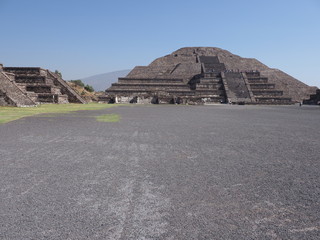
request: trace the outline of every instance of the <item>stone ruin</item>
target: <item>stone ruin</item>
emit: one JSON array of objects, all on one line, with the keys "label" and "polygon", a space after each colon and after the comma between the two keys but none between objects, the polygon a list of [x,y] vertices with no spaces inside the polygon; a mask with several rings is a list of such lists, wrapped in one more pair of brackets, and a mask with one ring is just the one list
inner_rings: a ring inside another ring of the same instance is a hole
[{"label": "stone ruin", "polygon": [[308,99],[303,100],[303,104],[316,105],[320,105],[320,89],[317,89],[315,94],[310,95],[310,98]]},{"label": "stone ruin", "polygon": [[300,102],[308,97],[315,92],[316,87],[310,87],[285,73],[279,70],[270,68],[255,59],[249,58],[243,58],[221,49],[209,47],[190,47],[180,49],[167,56],[161,57],[155,60],[149,66],[136,66],[125,78],[119,78],[117,83],[113,83],[112,86],[105,91],[105,95],[100,97],[100,101],[111,103],[166,103],[199,104],[222,103],[247,104],[292,104],[295,102]]},{"label": "stone ruin", "polygon": [[44,103],[85,103],[84,99],[74,90],[58,75],[48,70],[37,67],[4,67],[0,64],[0,106],[33,106]]}]

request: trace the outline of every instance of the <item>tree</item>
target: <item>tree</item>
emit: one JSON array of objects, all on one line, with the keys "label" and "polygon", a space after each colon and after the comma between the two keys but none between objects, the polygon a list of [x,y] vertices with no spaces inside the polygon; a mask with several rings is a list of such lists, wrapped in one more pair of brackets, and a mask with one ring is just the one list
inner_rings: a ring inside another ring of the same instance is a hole
[{"label": "tree", "polygon": [[56,70],[55,69],[55,74],[59,76],[61,79],[62,77],[62,73],[60,71]]},{"label": "tree", "polygon": [[79,86],[84,88],[85,86],[85,84],[81,81],[83,80],[71,80],[69,81],[77,85],[78,86]]},{"label": "tree", "polygon": [[90,92],[94,92],[94,88],[91,86],[87,84],[84,88],[86,90]]}]

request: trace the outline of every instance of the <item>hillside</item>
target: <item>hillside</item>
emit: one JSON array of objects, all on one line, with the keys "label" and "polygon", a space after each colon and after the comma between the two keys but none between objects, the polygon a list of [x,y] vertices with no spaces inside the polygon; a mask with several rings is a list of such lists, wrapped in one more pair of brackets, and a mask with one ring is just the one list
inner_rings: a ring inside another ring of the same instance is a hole
[{"label": "hillside", "polygon": [[121,71],[117,71],[101,74],[100,74],[84,78],[80,79],[86,84],[92,85],[96,92],[97,91],[103,91],[110,87],[112,83],[117,82],[118,78],[120,77],[124,77],[132,70],[119,70]]}]

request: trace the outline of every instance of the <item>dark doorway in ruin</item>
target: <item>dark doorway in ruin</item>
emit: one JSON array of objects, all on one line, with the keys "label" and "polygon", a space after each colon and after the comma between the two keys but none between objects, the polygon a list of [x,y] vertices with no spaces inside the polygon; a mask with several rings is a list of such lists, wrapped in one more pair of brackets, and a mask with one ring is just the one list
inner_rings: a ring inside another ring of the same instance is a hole
[{"label": "dark doorway in ruin", "polygon": [[115,102],[115,98],[109,98],[111,99],[107,102],[110,104],[114,104]]},{"label": "dark doorway in ruin", "polygon": [[55,103],[59,103],[59,98],[58,94],[54,94],[56,95],[53,95],[53,102]]},{"label": "dark doorway in ruin", "polygon": [[159,104],[159,98],[156,96],[154,96],[151,101],[152,104]]},{"label": "dark doorway in ruin", "polygon": [[137,96],[133,97],[130,101],[130,103],[137,103],[138,101],[138,97]]},{"label": "dark doorway in ruin", "polygon": [[180,97],[176,98],[175,97],[171,99],[169,103],[172,104],[182,104],[183,102],[181,98]]},{"label": "dark doorway in ruin", "polygon": [[170,104],[175,104],[176,103],[176,99],[174,98],[172,98],[169,103]]}]

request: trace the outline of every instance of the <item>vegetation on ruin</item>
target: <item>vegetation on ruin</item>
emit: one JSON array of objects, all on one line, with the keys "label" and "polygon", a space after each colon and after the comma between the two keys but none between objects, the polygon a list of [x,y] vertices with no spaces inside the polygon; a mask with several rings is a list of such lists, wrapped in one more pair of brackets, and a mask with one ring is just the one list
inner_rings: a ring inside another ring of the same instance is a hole
[{"label": "vegetation on ruin", "polygon": [[78,79],[80,80],[72,80],[68,81],[70,82],[74,85],[78,87],[84,88],[85,90],[89,92],[93,92],[95,91],[93,87],[92,86],[87,84],[86,86],[82,81],[83,80]]},{"label": "vegetation on ruin", "polygon": [[68,82],[74,83],[76,85],[84,88],[85,86],[85,84],[81,81],[83,80],[71,80]]},{"label": "vegetation on ruin", "polygon": [[86,110],[97,110],[114,107],[120,105],[104,104],[94,103],[91,103],[87,104],[46,104],[40,105],[36,107],[26,107],[22,108],[12,107],[0,107],[0,124],[6,123],[15,120],[22,118],[39,114],[48,113],[68,113],[73,111]]},{"label": "vegetation on ruin", "polygon": [[56,70],[55,69],[55,74],[59,76],[61,79],[62,77],[62,73],[60,71]]},{"label": "vegetation on ruin", "polygon": [[82,98],[83,98],[88,102],[94,101],[98,101],[98,98],[95,92],[94,91],[93,87],[89,85],[85,85],[81,80],[72,80],[67,82],[69,85],[71,87],[80,94]]},{"label": "vegetation on ruin", "polygon": [[96,120],[100,122],[119,122],[120,120],[120,116],[117,114],[106,114],[104,115],[96,116]]},{"label": "vegetation on ruin", "polygon": [[87,84],[87,85],[83,88],[89,92],[94,92],[94,88],[91,86]]}]

